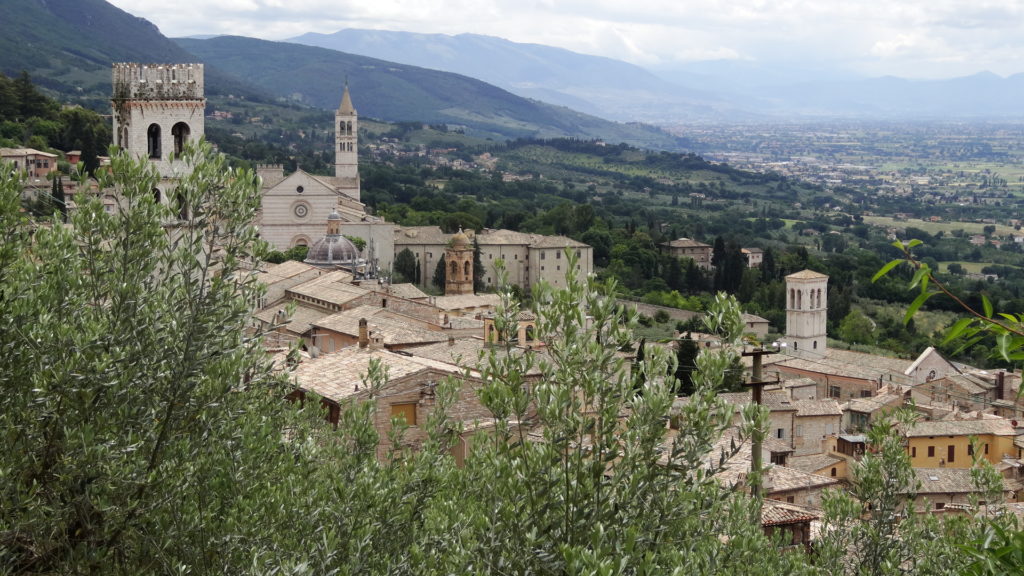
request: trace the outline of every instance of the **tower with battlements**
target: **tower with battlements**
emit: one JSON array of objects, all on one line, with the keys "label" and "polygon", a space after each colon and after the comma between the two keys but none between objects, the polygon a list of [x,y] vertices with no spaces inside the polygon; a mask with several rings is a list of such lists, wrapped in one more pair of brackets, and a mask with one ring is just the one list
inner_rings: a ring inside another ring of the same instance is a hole
[{"label": "tower with battlements", "polygon": [[148,159],[155,164],[164,179],[179,177],[185,168],[182,163],[171,163],[172,156],[180,153],[187,142],[204,137],[204,117],[205,105],[203,64],[158,64],[114,63],[112,73],[113,87],[112,104],[113,112],[114,144],[134,155]]}]

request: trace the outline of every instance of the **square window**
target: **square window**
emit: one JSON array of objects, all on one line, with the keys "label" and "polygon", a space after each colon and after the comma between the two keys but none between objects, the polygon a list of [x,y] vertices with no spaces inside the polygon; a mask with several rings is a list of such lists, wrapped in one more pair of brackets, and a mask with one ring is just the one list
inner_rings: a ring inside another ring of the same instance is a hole
[{"label": "square window", "polygon": [[391,418],[394,419],[400,418],[405,420],[406,424],[410,426],[417,426],[416,415],[416,402],[411,403],[397,403],[391,405]]}]

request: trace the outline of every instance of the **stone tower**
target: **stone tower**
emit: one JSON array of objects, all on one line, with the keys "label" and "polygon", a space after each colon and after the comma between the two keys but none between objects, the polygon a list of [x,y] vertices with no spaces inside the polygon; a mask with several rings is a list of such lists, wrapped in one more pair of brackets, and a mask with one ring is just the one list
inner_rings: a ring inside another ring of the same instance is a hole
[{"label": "stone tower", "polygon": [[[352,104],[348,86],[346,82],[341,102],[339,107],[335,114],[335,125],[336,129],[335,142],[335,178],[358,181],[358,118],[357,113]],[[355,195],[353,199],[360,200],[358,184],[355,188]]]},{"label": "stone tower", "polygon": [[786,276],[786,329],[785,342],[792,351],[806,351],[824,354],[826,350],[827,294],[828,276],[808,269]]},{"label": "stone tower", "polygon": [[474,249],[465,233],[461,229],[452,238],[445,252],[446,277],[445,290],[445,295],[473,295],[473,263]]},{"label": "stone tower", "polygon": [[147,158],[155,164],[164,179],[179,177],[185,168],[181,163],[171,164],[170,157],[180,153],[186,142],[203,138],[205,131],[204,117],[205,107],[203,64],[158,64],[114,63],[112,71],[113,91],[112,100],[114,133],[112,143],[139,157]]}]

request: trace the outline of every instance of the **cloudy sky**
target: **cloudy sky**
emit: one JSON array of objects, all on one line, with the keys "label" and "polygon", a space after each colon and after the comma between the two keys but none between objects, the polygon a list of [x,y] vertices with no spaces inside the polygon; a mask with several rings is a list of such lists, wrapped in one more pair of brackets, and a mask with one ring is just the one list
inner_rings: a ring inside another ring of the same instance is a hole
[{"label": "cloudy sky", "polygon": [[445,34],[473,33],[497,36],[514,41],[546,44],[585,53],[611,57],[652,68],[666,68],[680,62],[721,59],[736,59],[775,64],[827,66],[871,76],[888,74],[916,78],[938,78],[971,74],[987,70],[1004,76],[1024,71],[1024,0],[644,0],[334,0],[109,0],[112,4],[155,23],[165,35],[232,34],[280,41],[307,32],[330,33],[347,27]]}]

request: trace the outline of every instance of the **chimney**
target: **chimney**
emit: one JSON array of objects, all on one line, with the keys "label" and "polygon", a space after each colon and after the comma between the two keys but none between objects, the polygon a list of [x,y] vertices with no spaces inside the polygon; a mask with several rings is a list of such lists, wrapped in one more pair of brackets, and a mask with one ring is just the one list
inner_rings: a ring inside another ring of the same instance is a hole
[{"label": "chimney", "polygon": [[364,317],[359,320],[359,325],[358,346],[361,350],[367,348],[369,342],[368,333],[368,328],[367,321]]},{"label": "chimney", "polygon": [[996,375],[995,398],[996,400],[1000,400],[1004,399],[1005,391],[1004,392],[1005,380],[1005,371],[1000,370]]},{"label": "chimney", "polygon": [[378,330],[370,330],[368,336],[369,344],[369,348],[373,350],[380,350],[384,348],[383,341],[383,337]]}]

